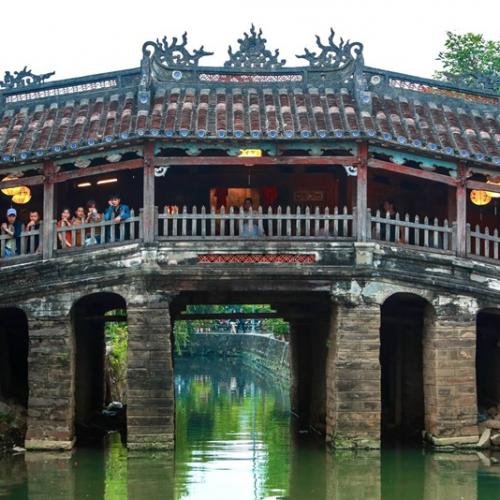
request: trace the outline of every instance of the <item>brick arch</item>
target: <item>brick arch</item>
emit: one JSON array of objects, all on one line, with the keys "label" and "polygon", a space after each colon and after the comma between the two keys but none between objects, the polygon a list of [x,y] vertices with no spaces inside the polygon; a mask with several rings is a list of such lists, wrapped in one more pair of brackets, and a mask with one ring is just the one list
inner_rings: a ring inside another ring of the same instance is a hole
[{"label": "brick arch", "polygon": [[81,297],[73,303],[70,314],[76,354],[75,359],[75,408],[74,415],[76,436],[78,440],[84,441],[101,437],[96,429],[97,416],[106,404],[110,402],[110,397],[106,363],[106,351],[104,314],[110,311],[120,309],[126,310],[127,306],[126,300],[119,294],[112,292],[105,291],[87,294]]},{"label": "brick arch", "polygon": [[500,413],[500,304],[496,307],[486,307],[478,310],[476,317],[476,356],[475,360],[476,374],[476,386],[478,410],[481,416],[491,418]]},{"label": "brick arch", "polygon": [[25,311],[20,307],[0,307],[0,399],[10,404],[25,407],[26,409],[28,400],[28,319]]},{"label": "brick arch", "polygon": [[381,432],[382,440],[387,442],[403,440],[420,441],[425,425],[424,352],[426,325],[434,320],[435,310],[427,299],[415,293],[397,292],[390,295],[381,305],[380,343],[381,383]]}]

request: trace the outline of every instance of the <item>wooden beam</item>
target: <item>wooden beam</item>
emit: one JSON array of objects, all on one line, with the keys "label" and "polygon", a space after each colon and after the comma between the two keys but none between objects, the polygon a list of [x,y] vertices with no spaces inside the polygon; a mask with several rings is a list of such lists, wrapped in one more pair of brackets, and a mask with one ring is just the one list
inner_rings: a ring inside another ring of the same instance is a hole
[{"label": "wooden beam", "polygon": [[18,179],[0,182],[0,189],[15,187],[22,186],[31,186],[42,185],[44,181],[44,176],[42,175],[33,176],[24,178],[22,177]]},{"label": "wooden beam", "polygon": [[500,185],[490,184],[486,184],[488,183],[477,181],[469,180],[467,181],[466,182],[466,187],[469,189],[483,190],[486,191],[498,193],[500,194]]},{"label": "wooden beam", "polygon": [[357,241],[362,242],[367,241],[367,213],[368,203],[367,199],[368,191],[367,185],[368,179],[368,171],[367,167],[368,155],[368,146],[366,142],[364,142],[359,145],[359,162],[357,166],[356,189],[356,223]]},{"label": "wooden beam", "polygon": [[265,312],[245,313],[182,313],[177,316],[176,320],[216,320],[220,319],[227,320],[250,319],[258,319],[281,318],[283,317],[283,315],[275,312]]},{"label": "wooden beam", "polygon": [[368,167],[391,172],[398,174],[406,175],[442,183],[456,187],[458,182],[457,180],[451,177],[441,174],[413,168],[381,160],[373,159],[368,159]]},{"label": "wooden beam", "polygon": [[88,177],[105,173],[112,173],[123,170],[137,169],[143,167],[144,161],[141,157],[137,159],[128,160],[121,162],[96,166],[78,170],[58,173],[55,176],[55,182],[58,183],[80,178],[84,177]]},{"label": "wooden beam", "polygon": [[466,181],[467,171],[465,165],[461,164],[458,167],[458,181],[456,189],[456,252],[458,256],[465,257],[467,252],[467,196]]},{"label": "wooden beam", "polygon": [[143,236],[144,242],[149,243],[153,242],[155,237],[155,215],[154,211],[155,203],[155,182],[154,159],[154,144],[151,142],[147,142],[144,147],[143,185],[143,213],[142,211]]},{"label": "wooden beam", "polygon": [[43,193],[43,212],[42,235],[42,255],[43,259],[48,259],[52,257],[54,240],[55,237],[54,232],[55,231],[54,224],[54,185],[55,165],[51,160],[44,162],[43,169],[44,174]]},{"label": "wooden beam", "polygon": [[187,157],[170,156],[168,157],[155,157],[154,162],[154,166],[175,165],[198,166],[202,165],[207,166],[211,165],[216,166],[258,166],[281,165],[332,166],[335,165],[356,165],[358,158],[353,156],[306,156],[260,157],[251,158],[237,157],[211,157],[207,156]]}]

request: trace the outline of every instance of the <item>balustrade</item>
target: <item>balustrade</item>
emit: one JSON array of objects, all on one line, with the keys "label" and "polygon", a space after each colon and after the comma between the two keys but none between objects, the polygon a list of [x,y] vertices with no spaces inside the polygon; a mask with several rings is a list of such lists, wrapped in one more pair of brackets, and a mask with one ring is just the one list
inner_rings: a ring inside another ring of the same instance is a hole
[{"label": "balustrade", "polygon": [[[357,218],[356,209],[350,210],[346,207],[339,208],[281,207],[245,211],[242,207],[227,209],[223,206],[219,209],[193,206],[190,210],[185,206],[180,209],[173,206],[159,214],[155,209],[154,232],[155,238],[161,241],[176,240],[239,240],[243,238],[255,238],[265,240],[321,240],[354,241],[358,233],[356,229]],[[385,213],[378,210],[374,213],[367,209],[366,230],[367,239],[385,244],[402,246],[440,253],[455,254],[458,250],[456,223],[424,217]],[[51,220],[51,248],[59,254],[72,250],[143,240],[143,209],[137,215],[131,210],[131,217],[121,222],[105,221],[61,227]],[[0,235],[0,260],[3,264],[23,258],[41,257],[43,233],[42,222],[34,230],[24,231],[15,239],[15,245],[8,244],[12,237],[5,234]],[[500,257],[500,238],[498,229],[466,226],[466,255],[471,258],[498,261]],[[15,247],[15,255],[8,257],[9,248]]]},{"label": "balustrade", "polygon": [[271,207],[264,211],[261,206],[256,210],[245,212],[243,208],[228,208],[222,207],[217,211],[213,207],[208,211],[203,205],[199,212],[195,205],[190,212],[185,205],[181,210],[175,207],[163,213],[158,216],[159,237],[171,239],[202,238],[214,238],[221,239],[263,237],[270,239],[305,238],[318,238],[353,239],[355,234],[353,213],[349,214],[346,206],[340,211],[336,206],[331,213],[328,207],[323,210],[317,207],[312,210],[308,207],[304,209],[297,207],[294,211],[288,206],[284,209],[279,206],[275,209]]}]

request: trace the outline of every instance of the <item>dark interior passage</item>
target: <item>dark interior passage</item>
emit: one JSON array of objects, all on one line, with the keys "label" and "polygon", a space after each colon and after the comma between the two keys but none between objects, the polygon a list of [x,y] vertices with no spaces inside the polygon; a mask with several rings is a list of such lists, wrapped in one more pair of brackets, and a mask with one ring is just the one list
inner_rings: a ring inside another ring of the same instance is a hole
[{"label": "dark interior passage", "polygon": [[424,428],[423,358],[422,360],[423,323],[427,302],[419,297],[409,294],[395,294],[385,301],[381,309],[380,349],[382,409],[381,428],[382,441],[388,443],[392,441],[417,441],[421,439],[421,432]]},{"label": "dark interior passage", "polygon": [[500,412],[500,310],[489,309],[480,312],[477,317],[477,338],[476,361],[476,372],[477,394],[479,413],[486,413],[488,410],[495,411],[491,408],[496,407],[496,412]]},{"label": "dark interior passage", "polygon": [[76,352],[75,373],[75,427],[77,439],[84,441],[102,437],[105,424],[101,419],[103,407],[109,403],[109,389],[106,382],[106,357],[105,324],[108,319],[105,315],[111,311],[125,311],[126,307],[124,299],[118,295],[110,293],[96,293],[80,299],[74,306],[72,312],[72,319],[74,331]]},{"label": "dark interior passage", "polygon": [[22,310],[15,308],[7,308],[0,310],[0,400],[27,407],[28,393],[28,365],[27,361],[28,353],[28,324],[26,316]]}]

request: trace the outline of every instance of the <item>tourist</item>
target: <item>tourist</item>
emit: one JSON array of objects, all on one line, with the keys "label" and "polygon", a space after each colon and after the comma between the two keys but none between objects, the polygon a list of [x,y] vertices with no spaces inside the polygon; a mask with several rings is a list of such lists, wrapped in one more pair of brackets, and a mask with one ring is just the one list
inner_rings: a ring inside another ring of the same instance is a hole
[{"label": "tourist", "polygon": [[[95,200],[89,200],[86,205],[87,209],[86,222],[88,224],[99,224],[102,220],[102,215],[98,212]],[[100,227],[96,227],[94,230],[94,236],[92,236],[92,233],[87,233],[85,236],[85,244],[86,246],[100,243],[101,239]]]},{"label": "tourist", "polygon": [[[113,221],[116,223],[114,233],[115,241],[120,241],[120,226],[117,224],[130,218],[130,209],[127,204],[122,204],[121,201],[120,195],[114,193],[110,198],[108,202],[109,206],[104,213],[104,219],[107,221]],[[110,231],[109,233],[109,228],[106,228],[106,241],[109,241]],[[125,240],[128,236],[128,232],[126,229],[125,234]]]},{"label": "tourist", "polygon": [[258,224],[259,223],[255,220],[248,217],[252,214],[253,203],[251,198],[245,198],[243,205],[243,211],[245,219],[242,224],[240,232],[240,237],[259,237],[264,235],[263,231],[259,228]]},{"label": "tourist", "polygon": [[[86,223],[85,211],[83,206],[78,206],[75,211],[71,222],[73,226],[81,225]],[[76,230],[75,246],[82,246],[83,240],[84,242],[85,237],[82,238],[82,230]]]},{"label": "tourist", "polygon": [[17,211],[13,208],[9,208],[6,213],[7,221],[1,224],[1,235],[6,235],[9,237],[5,240],[4,257],[11,257],[19,254],[20,246],[20,236],[23,229],[23,226],[21,222],[17,220]]},{"label": "tourist", "polygon": [[[396,238],[396,227],[394,224],[387,222],[382,222],[380,228],[380,240],[385,241],[388,233],[388,241],[395,242]],[[392,200],[385,200],[382,205],[380,210],[382,219],[383,218],[391,220],[395,220],[396,214],[396,206]]]},{"label": "tourist", "polygon": [[64,231],[58,232],[58,238],[61,249],[69,248],[73,246],[72,241],[72,237],[70,229],[72,225],[70,219],[70,211],[68,208],[64,208],[61,213],[61,217],[59,221],[57,221],[56,226],[59,228],[63,228],[68,229]]},{"label": "tourist", "polygon": [[[26,225],[26,232],[35,231],[40,231],[40,217],[39,212],[35,210],[31,210],[29,214],[29,220]],[[28,238],[27,253],[37,253],[39,250],[39,245],[40,237],[38,233],[32,237],[31,236]]]}]

